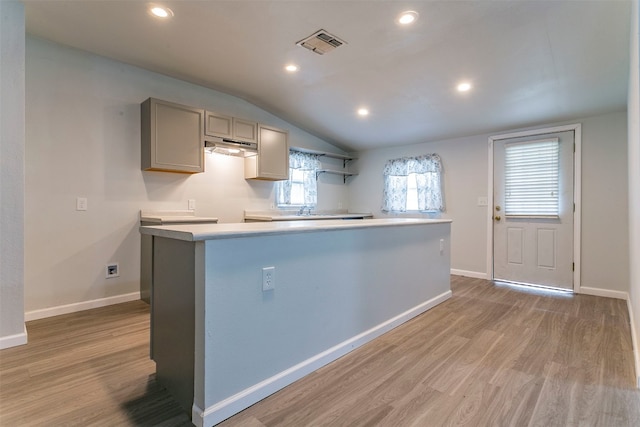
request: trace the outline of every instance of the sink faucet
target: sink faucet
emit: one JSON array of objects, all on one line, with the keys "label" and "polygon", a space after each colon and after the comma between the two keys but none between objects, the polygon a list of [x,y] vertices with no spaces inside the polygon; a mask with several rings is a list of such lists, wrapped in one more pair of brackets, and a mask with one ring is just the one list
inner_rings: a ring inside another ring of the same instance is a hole
[{"label": "sink faucet", "polygon": [[312,207],[304,205],[304,206],[301,207],[298,212],[297,215],[304,215],[304,211],[307,210],[307,215],[310,215]]}]

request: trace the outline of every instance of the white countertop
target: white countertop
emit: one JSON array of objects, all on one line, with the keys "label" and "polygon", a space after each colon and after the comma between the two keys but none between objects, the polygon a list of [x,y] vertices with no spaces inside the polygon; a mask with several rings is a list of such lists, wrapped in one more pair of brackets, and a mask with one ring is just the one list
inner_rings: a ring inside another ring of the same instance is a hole
[{"label": "white countertop", "polygon": [[155,225],[172,224],[186,224],[209,223],[216,223],[219,218],[209,217],[200,217],[196,216],[194,211],[183,210],[163,211],[146,211],[140,210],[140,221],[146,223]]},{"label": "white countertop", "polygon": [[439,224],[452,222],[447,219],[424,219],[402,218],[393,218],[389,219],[371,219],[348,221],[324,220],[286,221],[239,223],[207,224],[183,224],[156,226],[140,226],[140,233],[150,235],[188,241],[196,241],[244,237],[253,237],[263,235],[273,235],[277,234],[311,232],[379,227]]}]

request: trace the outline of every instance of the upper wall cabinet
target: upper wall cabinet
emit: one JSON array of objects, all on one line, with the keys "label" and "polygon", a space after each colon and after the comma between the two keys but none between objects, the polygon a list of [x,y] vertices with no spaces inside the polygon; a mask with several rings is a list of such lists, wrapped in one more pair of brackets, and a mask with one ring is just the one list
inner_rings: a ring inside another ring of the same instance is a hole
[{"label": "upper wall cabinet", "polygon": [[288,132],[283,130],[259,124],[258,127],[258,152],[257,156],[245,157],[245,179],[251,179],[274,180],[284,180],[288,179],[289,171],[289,153]]},{"label": "upper wall cabinet", "polygon": [[197,173],[204,172],[204,123],[205,115],[204,110],[151,98],[141,104],[141,140],[142,144],[141,159],[143,170],[154,170],[187,173]]},{"label": "upper wall cabinet", "polygon": [[205,135],[210,136],[233,139],[248,142],[257,142],[258,138],[257,123],[212,112],[206,110],[205,131]]},{"label": "upper wall cabinet", "polygon": [[224,115],[208,111],[206,111],[205,128],[205,135],[218,137],[225,138],[232,138],[233,134],[233,118],[229,116]]},{"label": "upper wall cabinet", "polygon": [[241,119],[235,118],[233,120],[233,139],[239,140],[247,142],[258,142],[258,123]]}]

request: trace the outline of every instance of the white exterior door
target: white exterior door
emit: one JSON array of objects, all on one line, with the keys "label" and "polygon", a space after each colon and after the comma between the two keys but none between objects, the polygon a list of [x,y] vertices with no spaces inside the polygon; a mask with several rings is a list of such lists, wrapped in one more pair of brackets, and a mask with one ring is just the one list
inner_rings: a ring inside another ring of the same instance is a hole
[{"label": "white exterior door", "polygon": [[493,141],[494,164],[493,249],[493,279],[521,283],[555,287],[573,290],[573,273],[574,169],[574,130],[556,133],[528,136],[519,138],[499,139]]}]

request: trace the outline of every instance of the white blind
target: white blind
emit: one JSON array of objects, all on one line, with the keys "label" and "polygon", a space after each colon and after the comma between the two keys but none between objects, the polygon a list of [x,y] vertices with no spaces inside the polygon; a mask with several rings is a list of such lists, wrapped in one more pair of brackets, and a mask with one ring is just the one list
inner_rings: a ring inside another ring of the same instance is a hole
[{"label": "white blind", "polygon": [[505,144],[505,216],[559,216],[559,142],[556,138],[552,139]]}]

